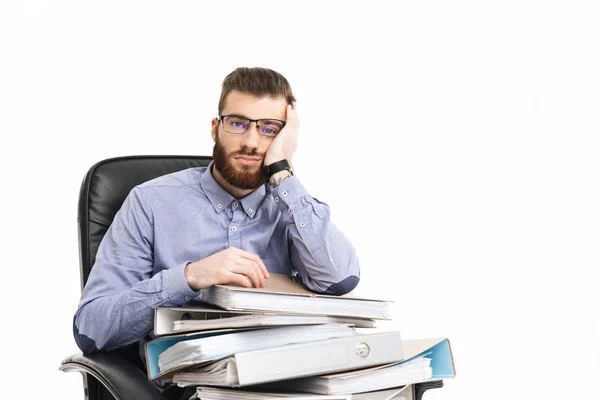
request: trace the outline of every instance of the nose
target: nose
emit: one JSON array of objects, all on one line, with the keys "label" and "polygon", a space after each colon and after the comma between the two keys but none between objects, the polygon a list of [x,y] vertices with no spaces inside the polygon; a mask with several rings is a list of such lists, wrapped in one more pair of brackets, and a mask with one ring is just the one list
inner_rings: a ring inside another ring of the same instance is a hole
[{"label": "nose", "polygon": [[260,142],[260,137],[256,123],[252,121],[248,127],[246,131],[242,136],[242,140],[241,145],[250,148],[258,148],[259,140]]}]

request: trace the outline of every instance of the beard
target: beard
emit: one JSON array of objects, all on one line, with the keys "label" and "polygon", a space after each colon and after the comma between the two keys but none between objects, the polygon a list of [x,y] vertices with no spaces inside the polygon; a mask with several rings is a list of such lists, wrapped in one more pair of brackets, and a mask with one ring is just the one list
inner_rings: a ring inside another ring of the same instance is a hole
[{"label": "beard", "polygon": [[230,161],[238,156],[264,157],[264,154],[258,153],[255,148],[251,150],[247,147],[242,147],[241,150],[227,154],[226,149],[220,141],[218,135],[213,150],[213,159],[215,167],[227,182],[231,185],[237,188],[247,190],[252,190],[256,189],[265,183],[264,177],[262,173],[262,168],[258,168],[257,171],[251,171],[254,167],[243,165],[240,170]]}]

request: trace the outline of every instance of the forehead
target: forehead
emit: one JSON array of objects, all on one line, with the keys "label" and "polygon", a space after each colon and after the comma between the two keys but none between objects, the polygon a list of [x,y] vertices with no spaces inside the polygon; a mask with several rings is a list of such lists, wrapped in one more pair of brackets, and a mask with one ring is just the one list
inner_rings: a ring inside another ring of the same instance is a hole
[{"label": "forehead", "polygon": [[223,111],[223,115],[234,114],[242,115],[252,119],[271,118],[276,119],[285,120],[286,114],[287,100],[283,97],[257,97],[251,94],[234,90],[226,96]]}]

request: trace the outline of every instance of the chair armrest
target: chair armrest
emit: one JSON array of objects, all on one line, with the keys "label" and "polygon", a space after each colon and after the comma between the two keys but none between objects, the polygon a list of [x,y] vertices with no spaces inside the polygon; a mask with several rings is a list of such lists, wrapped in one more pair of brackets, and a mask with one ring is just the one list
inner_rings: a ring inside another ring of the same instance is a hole
[{"label": "chair armrest", "polygon": [[138,399],[153,400],[165,400],[165,399],[142,371],[133,364],[125,359],[117,353],[107,352],[100,352],[87,355],[77,354],[68,357],[61,362],[60,370],[64,372],[80,372],[85,375],[89,374],[99,381],[112,395],[116,400],[134,400]]},{"label": "chair armrest", "polygon": [[423,383],[414,384],[414,399],[417,400],[421,400],[424,393],[426,391],[430,389],[441,388],[443,387],[443,381],[441,380],[436,380],[438,381],[421,382]]}]

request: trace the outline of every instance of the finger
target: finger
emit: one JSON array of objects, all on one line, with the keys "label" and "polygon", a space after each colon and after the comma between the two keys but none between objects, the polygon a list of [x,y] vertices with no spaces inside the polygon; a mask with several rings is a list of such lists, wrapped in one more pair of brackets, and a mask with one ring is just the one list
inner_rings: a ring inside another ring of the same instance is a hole
[{"label": "finger", "polygon": [[287,111],[287,115],[286,116],[288,121],[297,119],[296,118],[297,114],[295,107],[292,105],[288,105]]},{"label": "finger", "polygon": [[295,127],[297,129],[299,125],[299,121],[297,111],[295,108],[288,104],[288,108],[286,116],[286,125],[290,125]]},{"label": "finger", "polygon": [[227,271],[226,280],[227,278],[227,283],[236,283],[241,286],[245,287],[250,288],[252,287],[252,283],[250,279],[249,280],[247,276],[229,271]]},{"label": "finger", "polygon": [[246,259],[253,261],[255,261],[260,267],[264,277],[267,278],[269,277],[269,273],[266,267],[266,266],[260,258],[259,256],[253,253],[247,252],[243,250],[239,250],[239,251],[238,255]]},{"label": "finger", "polygon": [[252,261],[239,258],[237,262],[229,268],[230,271],[247,276],[255,287],[259,288],[264,286],[264,276],[263,278],[259,267]]},{"label": "finger", "polygon": [[261,272],[265,279],[269,277],[269,273],[266,266],[258,255],[254,254],[251,254],[252,258],[252,259],[259,267]]},{"label": "finger", "polygon": [[265,264],[264,263],[258,255],[255,255],[254,261],[255,261],[264,279],[268,279],[270,275]]}]

